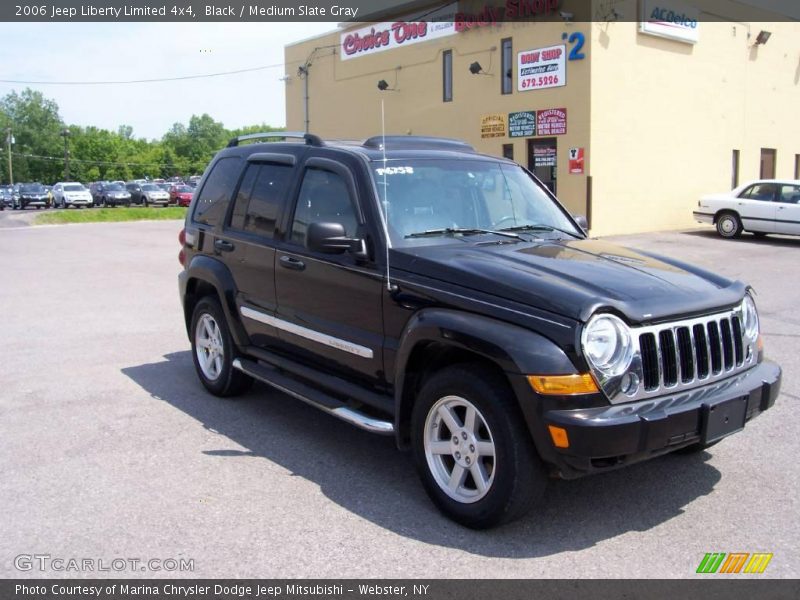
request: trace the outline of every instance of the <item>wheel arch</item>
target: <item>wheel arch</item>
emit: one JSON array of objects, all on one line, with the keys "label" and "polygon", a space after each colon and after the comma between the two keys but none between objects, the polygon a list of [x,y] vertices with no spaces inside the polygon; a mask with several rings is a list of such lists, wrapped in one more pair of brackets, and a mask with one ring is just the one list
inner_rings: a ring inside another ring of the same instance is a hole
[{"label": "wheel arch", "polygon": [[187,334],[191,335],[190,328],[193,311],[198,301],[208,295],[215,295],[222,308],[234,342],[237,346],[245,346],[249,344],[248,336],[239,317],[236,305],[236,288],[233,276],[225,265],[219,261],[207,256],[200,255],[194,257],[187,267],[183,277],[185,281],[183,296],[184,315]]},{"label": "wheel arch", "polygon": [[411,318],[402,335],[395,367],[395,413],[394,417],[397,443],[400,448],[407,448],[409,443],[411,415],[416,397],[427,376],[453,364],[479,362],[503,377],[513,391],[514,386],[509,376],[516,374],[570,374],[578,372],[563,350],[551,340],[533,331],[488,317],[447,309],[422,309]]}]

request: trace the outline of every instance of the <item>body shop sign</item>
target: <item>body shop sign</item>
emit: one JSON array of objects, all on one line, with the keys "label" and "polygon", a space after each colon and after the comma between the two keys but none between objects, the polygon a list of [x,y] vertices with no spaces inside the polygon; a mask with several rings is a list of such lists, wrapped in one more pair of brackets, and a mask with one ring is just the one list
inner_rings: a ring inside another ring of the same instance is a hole
[{"label": "body shop sign", "polygon": [[559,108],[557,109],[551,109],[541,110],[537,112],[537,136],[543,136],[562,135],[566,134],[567,128],[567,112],[566,108]]},{"label": "body shop sign", "polygon": [[508,123],[509,137],[527,137],[536,135],[536,111],[523,111],[519,112],[509,113],[508,118]]},{"label": "body shop sign", "polygon": [[564,86],[566,85],[566,45],[559,45],[537,49],[519,52],[517,69],[518,77],[518,91],[526,91]]}]

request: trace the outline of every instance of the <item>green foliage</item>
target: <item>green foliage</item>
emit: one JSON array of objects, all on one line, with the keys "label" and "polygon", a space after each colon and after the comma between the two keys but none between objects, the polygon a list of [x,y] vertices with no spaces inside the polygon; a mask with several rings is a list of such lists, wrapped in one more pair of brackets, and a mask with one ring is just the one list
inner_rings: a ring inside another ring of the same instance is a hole
[{"label": "green foliage", "polygon": [[57,103],[43,96],[41,92],[26,89],[20,93],[12,92],[0,99],[0,182],[9,182],[6,128],[11,127],[15,141],[12,151],[14,182],[39,181],[48,185],[64,179],[65,129],[69,132],[66,138],[69,154],[69,180],[87,182],[101,180],[128,180],[138,178],[165,178],[201,174],[212,157],[233,137],[263,131],[279,131],[284,130],[264,124],[229,130],[207,114],[190,116],[188,124],[175,123],[160,140],[137,139],[131,126],[123,124],[114,132],[92,126],[82,127],[74,125],[66,126],[59,114]]},{"label": "green foliage", "polygon": [[53,212],[47,212],[36,216],[33,224],[60,224],[98,222],[110,222],[144,220],[177,220],[185,218],[187,209],[183,207],[167,207],[163,208],[137,207],[120,208],[82,209],[72,209]]}]

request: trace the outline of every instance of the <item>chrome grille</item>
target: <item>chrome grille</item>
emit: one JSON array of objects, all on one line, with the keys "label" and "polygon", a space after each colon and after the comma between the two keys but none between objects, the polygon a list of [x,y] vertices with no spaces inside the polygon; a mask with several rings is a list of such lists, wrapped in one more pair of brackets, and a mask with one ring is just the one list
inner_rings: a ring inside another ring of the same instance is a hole
[{"label": "chrome grille", "polygon": [[643,398],[699,386],[731,375],[755,365],[757,353],[754,342],[744,339],[740,308],[703,317],[632,329],[638,365],[632,364],[634,371],[640,374],[641,384],[636,392],[626,398],[616,397],[613,402],[620,402]]}]

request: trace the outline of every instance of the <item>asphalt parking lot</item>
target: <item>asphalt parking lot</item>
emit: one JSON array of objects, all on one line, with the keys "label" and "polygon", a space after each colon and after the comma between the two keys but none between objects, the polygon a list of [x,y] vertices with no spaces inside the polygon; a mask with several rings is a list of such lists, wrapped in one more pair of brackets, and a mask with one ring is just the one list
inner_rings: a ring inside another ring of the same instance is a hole
[{"label": "asphalt parking lot", "polygon": [[[409,456],[397,452],[391,439],[369,435],[259,384],[239,401],[220,400],[205,393],[194,373],[177,293],[178,221],[0,228],[0,337],[3,365],[0,393],[0,502],[4,515],[0,529],[0,578],[81,576],[525,578],[556,577],[691,578],[705,552],[773,552],[765,577],[798,577],[800,560],[799,483],[800,420],[795,412],[800,398],[798,344],[800,337],[800,238],[722,240],[709,230],[617,237],[624,244],[675,256],[755,285],[768,356],[784,366],[783,390],[774,408],[707,453],[664,457],[602,476],[551,485],[543,508],[517,523],[487,532],[472,532],[438,515],[419,484]],[[117,558],[194,560],[192,572],[125,570],[113,573],[18,570],[15,557],[35,554],[110,562]]]}]

